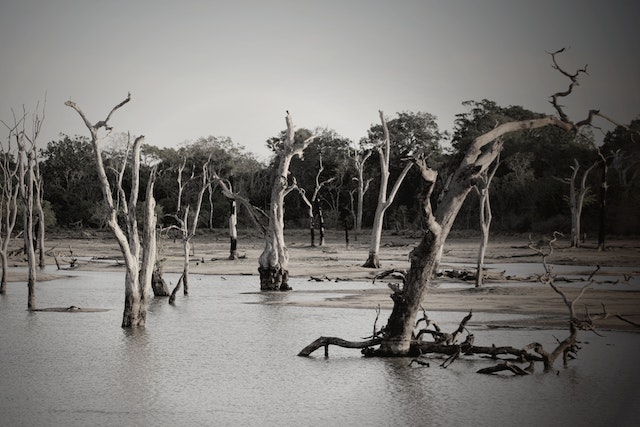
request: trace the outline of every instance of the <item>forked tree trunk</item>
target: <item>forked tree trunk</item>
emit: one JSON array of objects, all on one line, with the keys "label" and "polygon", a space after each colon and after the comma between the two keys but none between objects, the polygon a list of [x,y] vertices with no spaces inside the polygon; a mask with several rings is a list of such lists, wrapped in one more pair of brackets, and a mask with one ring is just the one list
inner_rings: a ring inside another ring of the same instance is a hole
[{"label": "forked tree trunk", "polygon": [[11,146],[12,135],[15,131],[15,128],[10,131],[8,146],[6,150],[2,146],[2,159],[0,162],[0,167],[2,174],[2,182],[0,185],[1,192],[0,203],[2,225],[0,228],[1,233],[0,238],[0,258],[2,265],[2,269],[0,281],[0,294],[5,294],[7,285],[7,278],[8,258],[7,253],[17,219],[18,207],[18,196],[20,192],[20,186],[18,180],[19,162],[13,161],[12,147]]},{"label": "forked tree trunk", "polygon": [[493,168],[490,172],[486,171],[482,173],[479,182],[475,187],[479,196],[479,210],[481,233],[481,243],[478,252],[475,287],[482,287],[484,276],[484,261],[489,238],[490,227],[492,220],[492,213],[490,201],[490,188],[491,182],[500,164],[499,153]]},{"label": "forked tree trunk", "polygon": [[364,200],[364,194],[368,191],[371,180],[371,178],[364,182],[364,168],[367,160],[373,152],[369,151],[362,157],[356,148],[354,156],[354,161],[358,177],[357,198],[357,202],[355,224],[355,238],[357,241],[362,229],[363,208]]},{"label": "forked tree trunk", "polygon": [[385,333],[378,352],[382,355],[407,355],[411,353],[412,336],[417,314],[430,281],[437,267],[442,249],[461,206],[481,173],[487,169],[497,156],[502,145],[497,139],[503,135],[520,130],[537,128],[552,125],[571,131],[575,128],[554,117],[545,117],[537,119],[505,123],[476,138],[468,150],[452,179],[448,191],[444,196],[435,213],[432,212],[430,197],[438,173],[429,169],[422,160],[415,161],[426,184],[421,198],[423,218],[427,229],[420,243],[409,255],[410,267],[403,288],[394,293],[391,297],[394,302],[393,309],[385,328]]},{"label": "forked tree trunk", "polygon": [[260,290],[265,291],[281,290],[285,291],[291,289],[288,283],[288,252],[284,238],[284,200],[285,194],[290,188],[287,180],[291,159],[296,155],[300,156],[309,143],[313,140],[314,135],[300,142],[295,142],[295,129],[288,111],[286,119],[287,128],[286,137],[283,143],[278,166],[272,187],[271,202],[269,209],[269,223],[265,235],[265,247],[259,259]]},{"label": "forked tree trunk", "polygon": [[97,172],[105,204],[108,211],[107,224],[114,234],[123,255],[126,267],[125,278],[125,300],[122,324],[122,328],[144,326],[146,322],[147,304],[151,286],[152,269],[155,265],[156,249],[155,243],[149,241],[149,236],[147,232],[153,230],[155,236],[155,212],[151,208],[155,206],[155,200],[153,196],[153,186],[155,174],[155,167],[152,171],[146,195],[148,206],[147,214],[145,218],[144,235],[142,245],[140,239],[137,217],[137,206],[140,182],[140,152],[144,136],[135,137],[131,154],[131,186],[128,199],[121,184],[116,188],[121,207],[124,213],[124,229],[120,224],[118,217],[119,209],[114,201],[112,189],[103,163],[99,132],[101,127],[110,132],[109,119],[114,112],[130,101],[130,93],[126,99],[118,104],[111,110],[106,119],[93,124],[87,119],[83,111],[72,101],[66,101],[65,105],[75,110],[80,116],[90,133],[93,146]]},{"label": "forked tree trunk", "polygon": [[395,183],[389,195],[387,195],[388,182],[389,178],[389,167],[391,150],[390,147],[390,138],[387,124],[382,111],[378,111],[382,125],[384,137],[384,147],[378,149],[380,161],[380,175],[381,173],[378,201],[376,208],[369,249],[369,253],[367,261],[362,265],[368,268],[380,268],[379,253],[384,217],[385,212],[393,202],[399,188],[407,174],[413,163],[408,162]]},{"label": "forked tree trunk", "polygon": [[586,194],[588,190],[586,183],[588,176],[595,166],[597,166],[598,162],[594,162],[590,167],[586,169],[582,176],[579,189],[576,186],[576,181],[580,166],[578,160],[574,158],[574,164],[572,167],[571,165],[572,173],[570,178],[561,180],[570,185],[570,192],[569,197],[571,217],[571,232],[570,243],[571,247],[580,247],[581,225],[581,215]]}]

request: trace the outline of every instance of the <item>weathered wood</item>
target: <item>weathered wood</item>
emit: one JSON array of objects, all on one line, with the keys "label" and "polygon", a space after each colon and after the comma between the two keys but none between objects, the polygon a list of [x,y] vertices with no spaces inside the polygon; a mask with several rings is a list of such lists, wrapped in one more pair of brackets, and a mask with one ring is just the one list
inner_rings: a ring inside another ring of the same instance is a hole
[{"label": "weathered wood", "polygon": [[378,199],[372,229],[368,258],[362,266],[366,268],[380,268],[379,256],[378,255],[380,247],[383,223],[386,210],[390,207],[394,200],[399,188],[413,165],[413,162],[407,162],[392,188],[391,192],[387,195],[390,173],[389,168],[391,152],[390,143],[390,136],[386,120],[382,111],[379,112],[384,138],[384,146],[378,149],[380,164],[380,181]]},{"label": "weathered wood", "polygon": [[333,345],[345,348],[356,348],[363,349],[372,347],[379,344],[383,340],[380,338],[375,338],[365,341],[350,341],[335,337],[320,337],[304,348],[298,353],[298,356],[305,357],[310,356],[313,352],[322,347],[325,347],[325,356],[329,355],[327,349],[329,345]]},{"label": "weathered wood", "polygon": [[[131,160],[130,169],[131,177],[129,197],[127,198],[122,183],[122,178],[125,168],[123,164],[118,177],[117,188],[115,194],[107,175],[100,145],[101,138],[99,132],[103,129],[110,133],[112,129],[108,122],[112,115],[132,99],[129,93],[126,98],[110,110],[105,120],[92,124],[77,104],[70,100],[63,103],[76,111],[89,131],[91,142],[94,148],[94,156],[98,178],[108,213],[107,224],[112,231],[118,243],[124,258],[126,270],[125,275],[125,302],[122,325],[123,328],[144,326],[146,322],[146,315],[148,296],[150,290],[151,274],[147,274],[150,265],[155,265],[156,247],[150,248],[147,243],[141,244],[137,216],[137,206],[140,183],[140,159],[141,147],[145,136],[137,136],[132,145],[129,135],[127,142],[127,155],[131,149]],[[147,203],[153,204],[153,186],[147,186]],[[146,216],[144,221],[155,221],[155,213]],[[120,224],[119,217],[123,212],[124,218],[124,224]],[[117,193],[117,202],[113,197]]]},{"label": "weathered wood", "polygon": [[271,193],[271,202],[269,208],[269,224],[265,234],[265,247],[259,259],[260,290],[265,291],[280,290],[284,291],[292,289],[288,284],[288,266],[289,256],[284,237],[284,200],[286,193],[292,189],[288,182],[289,166],[294,156],[301,156],[304,150],[316,136],[311,136],[302,141],[295,142],[295,128],[289,112],[287,110],[286,121],[287,127],[286,136],[279,154],[280,159],[277,167]]}]

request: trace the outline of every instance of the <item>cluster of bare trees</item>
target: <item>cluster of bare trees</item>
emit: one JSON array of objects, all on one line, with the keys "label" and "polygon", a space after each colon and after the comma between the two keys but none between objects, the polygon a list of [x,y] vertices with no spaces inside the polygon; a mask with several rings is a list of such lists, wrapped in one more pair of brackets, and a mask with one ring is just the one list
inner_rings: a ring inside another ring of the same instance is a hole
[{"label": "cluster of bare trees", "polygon": [[[547,370],[561,354],[565,357],[575,350],[577,331],[592,326],[593,318],[578,320],[573,302],[555,285],[553,275],[546,263],[547,254],[540,252],[546,271],[544,281],[556,291],[566,304],[569,313],[570,335],[549,353],[536,343],[521,349],[474,346],[471,333],[462,344],[455,343],[465,330],[472,313],[464,318],[454,333],[443,333],[422,308],[429,283],[438,267],[446,240],[467,197],[475,189],[478,195],[482,237],[478,257],[476,286],[482,286],[484,257],[492,218],[489,189],[500,163],[506,136],[528,130],[551,127],[576,136],[597,117],[612,120],[596,110],[589,111],[587,118],[578,122],[570,120],[559,101],[571,94],[585,68],[571,74],[560,67],[556,59],[561,50],[550,54],[554,68],[570,80],[569,87],[550,96],[556,115],[539,116],[518,120],[506,118],[472,138],[452,172],[445,179],[441,178],[432,158],[425,152],[409,152],[389,192],[392,142],[387,120],[380,110],[381,136],[379,143],[369,151],[357,150],[353,159],[357,172],[357,211],[354,215],[356,231],[360,232],[362,225],[363,197],[372,179],[364,176],[364,165],[375,151],[379,159],[379,187],[368,257],[364,267],[380,268],[379,253],[384,217],[408,174],[413,170],[421,180],[419,200],[423,227],[422,239],[409,255],[410,268],[402,278],[402,285],[391,285],[393,309],[384,328],[375,331],[370,340],[355,343],[336,338],[321,337],[301,351],[300,355],[307,356],[318,348],[333,345],[364,349],[368,356],[404,356],[438,352],[450,355],[449,364],[462,354],[509,354],[524,362],[542,361]],[[175,230],[182,240],[184,256],[183,273],[171,296],[171,302],[181,285],[187,295],[190,257],[205,194],[209,192],[210,205],[213,189],[218,187],[229,202],[230,259],[237,259],[237,205],[244,207],[256,228],[264,235],[265,247],[257,262],[262,291],[289,291],[289,256],[284,236],[284,209],[286,196],[296,190],[307,208],[312,248],[315,244],[316,216],[320,227],[320,245],[324,244],[323,216],[317,206],[320,191],[337,177],[323,177],[324,165],[320,154],[313,188],[303,188],[290,171],[292,160],[303,155],[305,149],[316,139],[316,135],[297,136],[291,115],[286,112],[286,130],[280,143],[267,213],[258,209],[239,191],[234,191],[231,178],[223,176],[212,164],[212,155],[187,180],[184,173],[188,160],[184,158],[177,172],[178,197],[176,212],[169,215],[175,222],[164,230]],[[114,177],[110,180],[104,163],[102,142],[113,130],[110,121],[114,113],[131,101],[130,94],[108,112],[105,119],[92,123],[73,100],[64,103],[78,114],[88,130],[106,213],[106,223],[115,236],[125,260],[125,299],[122,327],[144,326],[152,282],[161,280],[161,268],[157,253],[158,222],[154,192],[159,165],[150,167],[145,192],[141,197],[141,152],[144,136],[127,137],[126,151]],[[28,308],[35,308],[36,265],[44,266],[44,215],[42,205],[42,177],[36,156],[36,144],[44,114],[35,114],[29,130],[25,111],[10,124],[3,123],[8,131],[7,147],[2,146],[0,166],[3,180],[1,202],[0,255],[3,271],[0,293],[5,291],[8,242],[15,228],[20,206],[23,214],[24,251],[29,261],[28,282],[29,293]],[[570,178],[561,178],[562,182],[569,184],[572,219],[572,245],[579,245],[581,209],[588,189],[586,181],[589,174],[600,162],[606,166],[607,160],[600,153],[601,159],[587,167],[579,177],[580,163],[575,159]],[[198,183],[194,207],[182,199],[186,182]],[[490,372],[507,369],[519,374],[518,368],[506,363]],[[167,295],[166,290],[158,291],[154,288],[154,295]],[[423,341],[424,336],[434,337],[432,342]],[[433,206],[438,182],[437,206]],[[138,206],[144,202],[142,219]],[[427,325],[416,332],[422,321]],[[124,184],[127,173],[129,185]],[[421,309],[424,317],[418,319]]]},{"label": "cluster of bare trees", "polygon": [[28,291],[28,310],[36,309],[35,285],[37,278],[37,267],[45,268],[44,247],[45,227],[42,203],[42,176],[40,172],[37,155],[37,144],[44,118],[44,104],[41,109],[37,106],[35,112],[30,115],[24,107],[20,115],[13,112],[13,121],[9,123],[2,122],[8,132],[7,143],[0,146],[0,168],[2,172],[2,193],[0,197],[0,258],[2,262],[2,276],[0,280],[0,293],[6,293],[9,242],[17,223],[18,212],[22,211],[23,252],[27,259],[28,265],[27,283]]}]

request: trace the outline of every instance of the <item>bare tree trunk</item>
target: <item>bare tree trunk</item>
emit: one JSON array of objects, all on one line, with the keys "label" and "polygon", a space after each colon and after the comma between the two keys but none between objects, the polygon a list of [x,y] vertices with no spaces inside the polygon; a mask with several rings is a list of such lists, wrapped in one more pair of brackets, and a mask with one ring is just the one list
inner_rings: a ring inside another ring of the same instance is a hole
[{"label": "bare tree trunk", "polygon": [[230,210],[229,219],[230,250],[229,260],[238,260],[237,243],[237,204],[235,199],[229,199]]},{"label": "bare tree trunk", "polygon": [[605,238],[606,218],[606,202],[608,186],[607,181],[608,166],[606,158],[599,152],[601,158],[602,172],[601,176],[600,195],[599,194],[600,202],[599,222],[598,239],[598,251],[602,251],[606,250]]},{"label": "bare tree trunk", "polygon": [[152,277],[151,285],[155,297],[162,297],[169,296],[170,294],[168,287],[164,279],[162,274],[162,270],[158,267],[153,270]]},{"label": "bare tree trunk", "polygon": [[482,173],[479,181],[479,185],[475,187],[479,196],[479,202],[480,224],[482,236],[477,259],[477,269],[475,287],[482,287],[484,276],[484,260],[489,238],[489,234],[492,218],[492,213],[490,201],[490,184],[500,164],[500,154],[498,153],[493,170]]},{"label": "bare tree trunk", "polygon": [[[171,226],[177,229],[182,233],[183,249],[183,272],[182,276],[183,288],[183,294],[187,296],[189,291],[188,284],[188,280],[190,264],[191,244],[191,239],[195,236],[199,219],[204,193],[210,185],[208,168],[211,159],[210,158],[202,165],[201,183],[201,187],[198,193],[193,221],[191,227],[189,227],[189,213],[190,207],[187,205],[184,210],[184,216],[181,218],[176,215],[174,217],[179,224],[179,227]],[[179,171],[177,180],[178,182],[179,193],[181,196],[184,188],[182,181],[182,171],[186,164],[186,157]],[[179,200],[179,205],[182,203]]]},{"label": "bare tree trunk", "polygon": [[[129,102],[131,98],[129,93],[126,99],[119,103],[110,111],[105,120],[99,121],[94,125],[87,119],[83,111],[72,101],[66,101],[65,105],[75,110],[79,115],[90,132],[96,163],[96,167],[104,201],[108,212],[107,224],[114,234],[123,255],[126,267],[125,280],[125,300],[122,324],[122,328],[144,326],[146,322],[147,303],[151,285],[151,266],[155,266],[156,247],[145,240],[141,246],[136,212],[140,181],[140,151],[144,136],[138,136],[134,141],[131,156],[131,186],[128,201],[120,179],[117,191],[120,206],[123,210],[125,228],[122,228],[118,220],[118,208],[113,198],[113,193],[103,163],[99,132],[102,127],[108,132],[112,131],[108,121],[114,112]],[[147,199],[148,207],[155,206],[155,201],[153,197],[153,185],[148,185],[147,190]],[[145,222],[156,220],[155,213],[146,215]],[[145,228],[156,228],[151,224],[145,224]],[[148,252],[141,255],[142,251]],[[151,175],[155,175],[154,169]]]},{"label": "bare tree trunk", "polygon": [[300,155],[314,137],[310,137],[300,142],[295,142],[295,128],[288,112],[286,117],[287,129],[286,139],[283,143],[280,159],[271,192],[271,204],[269,210],[269,224],[265,236],[265,247],[259,258],[260,287],[262,291],[284,290],[290,290],[288,283],[288,251],[284,239],[284,201],[285,193],[290,189],[288,183],[289,166],[293,156]]},{"label": "bare tree trunk", "polygon": [[393,309],[385,328],[385,335],[378,352],[384,355],[408,355],[411,349],[411,339],[417,313],[430,280],[435,272],[443,246],[459,211],[464,201],[480,174],[484,172],[496,158],[503,144],[498,140],[501,135],[525,129],[532,129],[552,125],[571,131],[573,127],[554,117],[544,117],[537,119],[505,123],[476,138],[468,150],[452,179],[448,190],[439,205],[434,215],[432,211],[430,198],[438,173],[427,167],[423,160],[417,160],[416,163],[426,184],[421,198],[424,222],[427,228],[420,243],[409,255],[411,265],[403,288],[393,293],[391,297],[394,302]]},{"label": "bare tree trunk", "polygon": [[371,180],[371,178],[364,180],[364,170],[367,159],[371,156],[372,152],[368,151],[362,158],[356,148],[354,156],[355,167],[358,174],[357,201],[357,210],[355,222],[355,240],[358,240],[358,237],[362,230],[363,205],[364,201],[364,194],[368,191]]},{"label": "bare tree trunk", "polygon": [[7,256],[6,251],[0,251],[0,259],[2,264],[2,268],[0,280],[0,294],[4,294],[6,293],[7,281],[7,274],[8,260]]},{"label": "bare tree trunk", "polygon": [[39,163],[36,156],[35,160],[34,171],[34,190],[35,188],[34,200],[36,215],[35,233],[36,245],[38,252],[38,265],[40,269],[44,269],[46,266],[45,253],[45,219],[43,207],[44,194],[43,193],[43,179],[40,172]]},{"label": "bare tree trunk", "polygon": [[0,227],[0,259],[2,263],[2,271],[0,281],[0,294],[5,294],[7,285],[7,277],[8,259],[7,254],[8,248],[13,232],[16,223],[18,210],[18,198],[20,191],[20,186],[18,180],[19,162],[13,161],[13,157],[11,141],[16,135],[18,123],[9,129],[9,134],[6,151],[4,145],[0,145],[2,158],[0,162],[0,167],[2,174],[0,205],[0,214],[1,218]]},{"label": "bare tree trunk", "polygon": [[318,223],[319,227],[319,246],[324,246],[325,242],[325,233],[324,220],[322,208],[318,202],[317,204]]},{"label": "bare tree trunk", "polygon": [[581,229],[581,215],[586,194],[588,190],[586,183],[588,176],[594,167],[597,166],[598,162],[594,162],[590,167],[586,169],[582,176],[579,190],[576,187],[576,181],[579,171],[580,165],[577,159],[574,159],[574,164],[572,167],[571,165],[572,173],[569,178],[559,180],[565,183],[569,184],[570,190],[569,198],[571,217],[571,232],[570,243],[571,247],[580,247]]},{"label": "bare tree trunk", "polygon": [[389,177],[390,147],[390,138],[387,124],[382,111],[379,111],[381,121],[384,134],[384,148],[379,149],[381,179],[377,205],[373,225],[368,258],[362,267],[371,268],[380,268],[379,253],[384,217],[385,212],[393,202],[399,188],[407,174],[413,163],[408,162],[395,183],[389,195],[387,195],[387,190]]},{"label": "bare tree trunk", "polygon": [[232,191],[232,185],[230,180],[222,180],[215,171],[209,171],[209,176],[210,180],[220,187],[223,195],[229,199],[230,207],[229,228],[231,244],[229,260],[230,259],[234,260],[238,258],[237,251],[237,202],[244,205],[250,217],[257,229],[258,229],[264,234],[266,229],[259,221],[257,212],[260,212],[257,208],[250,204],[248,200],[240,196]]}]

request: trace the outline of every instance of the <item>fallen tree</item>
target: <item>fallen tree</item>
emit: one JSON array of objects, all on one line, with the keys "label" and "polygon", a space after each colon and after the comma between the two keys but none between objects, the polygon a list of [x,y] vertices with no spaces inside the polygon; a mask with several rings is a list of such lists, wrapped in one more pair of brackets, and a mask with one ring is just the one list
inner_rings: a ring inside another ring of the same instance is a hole
[{"label": "fallen tree", "polygon": [[[468,323],[472,317],[471,311],[462,319],[456,329],[451,332],[445,332],[436,322],[429,318],[425,309],[421,307],[422,317],[416,322],[412,336],[411,350],[405,355],[413,357],[409,365],[415,363],[422,366],[430,366],[430,355],[436,354],[444,358],[439,366],[445,368],[461,357],[484,357],[497,364],[479,369],[477,373],[490,374],[507,371],[517,375],[526,375],[533,372],[536,362],[541,363],[545,372],[553,369],[557,360],[561,357],[565,367],[580,349],[578,338],[578,331],[590,331],[597,333],[595,324],[598,320],[613,316],[635,326],[640,326],[618,314],[607,313],[604,304],[600,313],[593,314],[585,307],[584,315],[580,316],[576,313],[575,305],[592,283],[598,268],[589,276],[589,283],[579,289],[576,296],[572,299],[555,282],[556,275],[546,261],[554,249],[554,244],[557,238],[557,233],[552,240],[548,242],[548,249],[536,247],[533,243],[529,246],[540,255],[545,272],[540,278],[540,283],[551,287],[561,298],[568,311],[568,336],[562,340],[557,340],[555,347],[549,351],[539,342],[532,342],[522,347],[489,345],[485,346],[475,345],[475,337],[469,330]],[[369,357],[381,355],[375,347],[384,343],[385,327],[377,331],[374,325],[374,334],[363,341],[350,341],[335,337],[320,337],[299,352],[299,356],[309,356],[318,349],[324,348],[324,356],[328,358],[330,345],[346,348],[354,348],[361,349],[364,356]],[[391,276],[399,278],[406,284],[406,274],[397,270],[388,270],[378,275],[373,281]],[[399,283],[388,283],[389,287],[395,294],[402,291]]]},{"label": "fallen tree", "polygon": [[[393,308],[386,325],[377,335],[361,344],[367,356],[416,356],[422,354],[425,350],[422,340],[418,340],[415,331],[417,315],[422,304],[431,279],[436,272],[445,242],[461,207],[467,196],[483,174],[496,159],[502,148],[503,141],[502,136],[519,131],[554,126],[566,132],[577,133],[582,127],[590,125],[594,117],[599,116],[609,120],[597,110],[590,110],[586,119],[576,122],[571,121],[559,103],[559,98],[565,97],[571,94],[580,74],[586,72],[586,67],[570,74],[559,67],[555,56],[565,50],[550,53],[555,69],[571,80],[568,89],[556,93],[551,96],[551,102],[558,116],[550,115],[532,119],[499,123],[491,130],[475,138],[458,166],[446,188],[436,210],[432,208],[431,197],[436,181],[438,173],[427,165],[424,159],[418,158],[413,160],[424,182],[420,199],[425,228],[421,242],[409,253],[410,267],[401,285],[395,283],[390,296],[393,301]],[[584,323],[575,321],[575,315],[571,307],[570,320],[572,325],[570,338],[560,346],[550,353],[546,353],[540,345],[534,345],[525,351],[533,350],[546,365],[552,365],[559,353],[566,354],[575,342],[574,328]],[[449,347],[446,350],[461,353],[468,350],[461,345],[459,351]],[[308,346],[300,355],[304,356],[310,354]],[[522,349],[518,349],[519,354],[524,354]],[[565,303],[570,300],[563,296]]]}]

